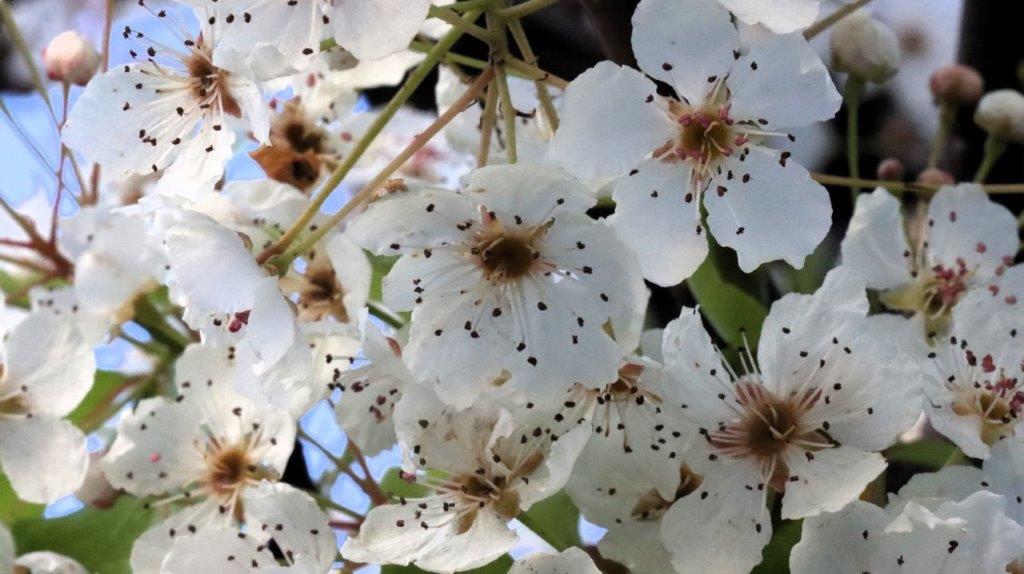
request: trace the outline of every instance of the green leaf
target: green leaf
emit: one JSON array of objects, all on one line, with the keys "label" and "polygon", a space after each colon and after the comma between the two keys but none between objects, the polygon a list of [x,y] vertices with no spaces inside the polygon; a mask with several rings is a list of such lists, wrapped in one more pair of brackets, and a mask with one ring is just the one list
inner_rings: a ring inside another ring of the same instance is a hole
[{"label": "green leaf", "polygon": [[545,500],[535,504],[526,512],[519,515],[518,520],[559,551],[564,550],[572,546],[580,546],[579,527],[579,512],[569,497],[563,490],[555,495]]},{"label": "green leaf", "polygon": [[68,417],[71,422],[80,427],[90,429],[95,428],[104,421],[95,421],[91,419],[106,412],[105,406],[111,404],[114,398],[126,380],[123,374],[111,371],[97,371],[94,380],[93,386],[81,403]]},{"label": "green leaf", "polygon": [[[484,566],[470,570],[460,571],[467,574],[503,574],[509,570],[513,563],[512,558],[507,555],[503,555],[496,560]],[[418,574],[428,572],[412,565],[406,566],[385,565],[381,569],[381,574]]]},{"label": "green leaf", "polygon": [[0,522],[11,524],[20,519],[39,517],[42,513],[45,506],[33,504],[20,500],[11,487],[6,476],[0,473]]},{"label": "green leaf", "polygon": [[39,551],[53,551],[70,557],[81,563],[88,571],[100,574],[130,574],[129,559],[134,540],[149,527],[154,514],[138,500],[123,495],[112,508],[105,510],[90,507],[65,517],[49,520],[42,518],[25,519],[15,522],[11,528],[19,553]]},{"label": "green leaf", "polygon": [[[711,249],[706,260],[688,281],[689,288],[700,305],[702,312],[721,339],[733,349],[749,345],[752,352],[756,350],[762,324],[768,313],[766,306],[749,292],[740,287],[734,278],[743,277],[733,252],[725,250],[710,240]],[[746,344],[744,340],[744,331],[746,336]]]},{"label": "green leaf", "polygon": [[954,456],[961,451],[951,442],[926,440],[911,443],[897,444],[884,451],[883,455],[890,461],[922,466],[932,470],[937,470],[949,464],[959,462]]},{"label": "green leaf", "polygon": [[792,549],[800,540],[802,529],[802,520],[795,521],[785,521],[775,528],[772,539],[763,551],[763,562],[752,570],[750,574],[786,574],[790,573],[789,560]]}]

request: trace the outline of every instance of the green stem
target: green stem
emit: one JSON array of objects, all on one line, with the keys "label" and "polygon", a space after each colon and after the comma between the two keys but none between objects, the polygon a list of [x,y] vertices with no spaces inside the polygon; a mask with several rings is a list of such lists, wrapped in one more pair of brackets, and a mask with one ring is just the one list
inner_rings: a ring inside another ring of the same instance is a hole
[{"label": "green stem", "polygon": [[163,315],[153,304],[146,295],[137,299],[135,303],[135,313],[134,320],[147,329],[153,339],[168,347],[176,355],[181,353],[191,343],[190,338],[168,324]]},{"label": "green stem", "polygon": [[940,103],[940,117],[938,129],[933,140],[927,165],[928,169],[937,167],[942,158],[944,150],[954,123],[956,115],[956,106],[947,102]]},{"label": "green stem", "polygon": [[[859,109],[864,88],[864,82],[850,75],[846,85],[845,96],[848,118],[847,131],[846,135],[848,168],[851,180],[860,180],[859,157]],[[851,189],[852,200],[855,204],[857,198],[861,191],[860,186],[854,185]]]},{"label": "green stem", "polygon": [[344,506],[338,503],[329,497],[321,493],[314,491],[304,491],[308,494],[322,507],[336,511],[356,520],[361,521],[366,517],[354,510]]},{"label": "green stem", "polygon": [[[547,86],[541,78],[534,78],[535,89],[543,112],[547,119],[552,130],[557,130],[559,123],[557,112]],[[538,61],[533,51],[521,22],[517,20],[508,21],[508,27],[517,46],[528,64],[536,66]]]},{"label": "green stem", "polygon": [[944,463],[943,463],[942,467],[957,465],[962,464],[969,460],[960,448],[955,448]]},{"label": "green stem", "polygon": [[828,16],[808,27],[804,32],[805,39],[809,40],[820,34],[847,16],[859,9],[867,5],[871,0],[857,0],[856,2],[843,6]]},{"label": "green stem", "polygon": [[[825,174],[813,173],[811,178],[824,185],[829,185],[849,187],[857,186],[872,187],[884,187],[894,192],[906,192],[927,195],[936,193],[942,186],[935,184],[928,184],[917,182],[901,182],[867,179],[855,179],[848,177]],[[988,194],[1013,194],[1024,193],[1024,184],[1020,183],[1013,184],[988,184],[980,186]]]},{"label": "green stem", "polygon": [[429,11],[429,17],[436,18],[445,22],[457,29],[485,42],[491,42],[491,35],[489,31],[475,24],[471,21],[467,21],[456,12],[447,7],[432,5]]},{"label": "green stem", "polygon": [[446,125],[474,101],[478,98],[483,89],[491,82],[494,76],[494,68],[487,68],[475,81],[460,98],[433,123],[415,137],[413,141],[339,210],[317,229],[304,237],[302,241],[291,247],[282,255],[275,257],[273,264],[278,270],[286,270],[294,259],[313,248],[321,239],[357,208],[370,200],[377,189],[396,171],[421,149]]},{"label": "green stem", "polygon": [[508,78],[505,68],[505,59],[510,56],[508,49],[507,28],[506,23],[488,13],[487,18],[488,29],[494,38],[490,45],[491,60],[495,63],[495,83],[501,104],[501,112],[505,130],[505,147],[509,163],[514,164],[518,162],[518,157],[516,131],[516,111],[513,104],[508,84]]},{"label": "green stem", "polygon": [[984,153],[982,161],[976,173],[973,181],[976,183],[984,183],[996,163],[1006,149],[1007,145],[1006,141],[994,135],[989,135],[984,145]]},{"label": "green stem", "polygon": [[396,329],[401,329],[407,324],[403,318],[379,302],[373,301],[367,301],[367,306],[371,314],[383,321],[390,326]]},{"label": "green stem", "polygon": [[[276,243],[261,254],[258,259],[260,263],[264,263],[272,257],[284,252],[296,239],[320,210],[323,204],[341,182],[355,166],[393,117],[415,92],[454,44],[463,34],[462,30],[454,28],[438,41],[420,64],[410,75],[401,88],[379,114],[368,130],[335,170],[314,197],[307,208],[291,227]],[[467,12],[463,17],[464,22],[473,22],[478,16],[479,12]]]},{"label": "green stem", "polygon": [[447,5],[446,7],[457,12],[482,11],[490,7],[496,0],[464,0],[462,1]]},{"label": "green stem", "polygon": [[519,4],[496,11],[496,15],[501,18],[506,20],[517,19],[527,16],[533,13],[546,8],[558,2],[560,0],[528,0]]}]

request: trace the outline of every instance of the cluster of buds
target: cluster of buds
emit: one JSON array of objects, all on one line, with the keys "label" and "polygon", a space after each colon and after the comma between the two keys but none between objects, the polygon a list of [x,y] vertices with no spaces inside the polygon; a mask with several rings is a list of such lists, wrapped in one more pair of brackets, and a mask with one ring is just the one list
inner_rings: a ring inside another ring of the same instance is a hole
[{"label": "cluster of buds", "polygon": [[47,76],[50,80],[62,82],[69,85],[85,86],[98,70],[101,62],[101,57],[87,40],[75,31],[65,31],[57,36],[44,48],[42,56]]}]

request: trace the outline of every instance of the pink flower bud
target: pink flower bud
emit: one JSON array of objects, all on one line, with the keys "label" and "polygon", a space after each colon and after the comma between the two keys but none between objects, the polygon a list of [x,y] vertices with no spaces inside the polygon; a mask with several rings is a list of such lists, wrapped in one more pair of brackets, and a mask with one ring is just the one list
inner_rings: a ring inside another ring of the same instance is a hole
[{"label": "pink flower bud", "polygon": [[955,183],[953,176],[949,173],[943,170],[936,168],[928,168],[920,173],[918,176],[918,182],[923,184],[940,186],[943,185],[950,185]]},{"label": "pink flower bud", "polygon": [[74,31],[65,31],[54,38],[43,50],[43,61],[48,78],[52,80],[82,86],[86,85],[99,68],[100,62],[100,56],[86,39]]},{"label": "pink flower bud", "polygon": [[981,98],[984,88],[984,83],[982,77],[974,68],[960,64],[952,64],[939,69],[930,78],[929,87],[936,101],[959,105],[973,104]]},{"label": "pink flower bud", "polygon": [[876,173],[878,179],[885,181],[898,181],[902,179],[905,172],[905,168],[903,164],[900,160],[893,158],[887,158],[878,165]]}]

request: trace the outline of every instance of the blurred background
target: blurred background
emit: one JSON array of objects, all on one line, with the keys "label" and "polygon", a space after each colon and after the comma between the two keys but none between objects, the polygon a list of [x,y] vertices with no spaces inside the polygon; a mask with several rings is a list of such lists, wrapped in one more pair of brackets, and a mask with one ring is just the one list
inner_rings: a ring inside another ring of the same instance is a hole
[{"label": "blurred background", "polygon": [[[912,181],[925,166],[939,114],[928,88],[929,75],[942,66],[958,61],[976,68],[984,78],[986,91],[1001,88],[1022,89],[1024,53],[1020,0],[876,0],[869,5],[873,15],[891,26],[899,36],[903,57],[900,73],[884,85],[870,87],[861,110],[861,174],[872,179],[881,160],[895,157],[906,166],[906,177]],[[541,67],[569,80],[602,59],[631,65],[630,18],[638,0],[565,0],[524,20]],[[39,155],[55,164],[59,147],[47,110],[31,88],[28,74],[12,46],[6,30],[0,29],[0,97],[20,126],[15,128],[6,117],[0,123],[0,191],[8,201],[30,211],[45,206],[44,200],[54,192],[54,178],[25,144],[19,129],[39,144]],[[8,0],[33,53],[38,54],[55,35],[73,28],[100,45],[106,0]],[[842,110],[834,120],[798,135],[794,156],[812,172],[847,175],[844,142],[845,114]],[[331,464],[317,449],[308,446],[297,450],[287,480],[303,487],[313,480],[332,484],[331,495],[358,509],[368,505],[359,489],[345,478],[329,475]],[[962,108],[942,165],[958,179],[969,180],[980,161],[984,134],[971,122],[973,108]],[[649,326],[658,327],[678,315],[681,306],[694,304],[687,286],[663,289],[653,287]],[[325,404],[303,419],[304,428],[337,454],[343,451],[345,438],[336,427],[332,410]],[[834,224],[830,240],[819,251],[827,269],[832,263],[852,209],[847,188],[833,188]],[[989,182],[1024,183],[1024,147],[1012,145],[989,176]],[[130,346],[115,343],[100,351],[103,369],[132,369]],[[132,0],[119,0],[115,31],[123,20],[144,28],[152,18]],[[229,177],[259,177],[263,174],[246,154],[240,153],[229,167]],[[433,81],[428,81],[413,100],[415,105],[429,111],[434,105]],[[455,46],[455,52],[486,59],[484,46],[470,38]],[[363,109],[387,101],[394,89],[377,89],[365,93]],[[128,61],[128,46],[115,32],[112,47],[112,63]],[[71,498],[48,509],[49,517],[74,512],[81,505]],[[397,463],[395,451],[370,462],[377,475]],[[1024,203],[1021,196],[1003,195],[994,198],[1020,214]],[[812,43],[828,63],[828,36],[825,32]],[[529,535],[516,555],[544,543]],[[601,532],[584,524],[584,538],[594,540]],[[824,14],[841,5],[835,0],[822,0]],[[0,236],[7,236],[9,221],[0,217]],[[53,99],[60,99],[55,85]],[[778,292],[766,294],[772,300]]]}]

